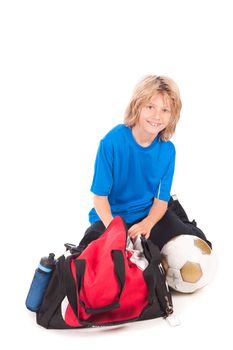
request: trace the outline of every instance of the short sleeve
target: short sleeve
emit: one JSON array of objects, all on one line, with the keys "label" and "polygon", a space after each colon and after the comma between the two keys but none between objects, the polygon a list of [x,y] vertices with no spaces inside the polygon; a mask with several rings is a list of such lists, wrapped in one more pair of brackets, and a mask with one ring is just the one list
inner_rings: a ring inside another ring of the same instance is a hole
[{"label": "short sleeve", "polygon": [[91,187],[91,191],[95,194],[104,196],[108,196],[111,190],[113,182],[113,153],[112,146],[109,142],[107,143],[104,139],[100,141],[100,142],[96,157],[94,169],[94,174],[92,183]]},{"label": "short sleeve", "polygon": [[156,192],[155,197],[162,200],[166,201],[170,201],[169,200],[171,196],[170,193],[172,184],[175,166],[175,155],[176,157],[175,147],[173,146],[172,150],[171,154],[172,153],[170,160],[166,169],[165,170],[164,174],[161,179],[157,189],[156,188]]}]

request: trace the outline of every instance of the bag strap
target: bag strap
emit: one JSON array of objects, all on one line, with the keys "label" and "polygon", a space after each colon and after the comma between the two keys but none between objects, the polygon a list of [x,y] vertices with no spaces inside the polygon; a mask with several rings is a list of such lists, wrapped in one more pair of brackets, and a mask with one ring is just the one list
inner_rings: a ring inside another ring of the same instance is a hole
[{"label": "bag strap", "polygon": [[112,250],[112,254],[114,265],[114,270],[119,286],[119,292],[117,298],[113,303],[109,304],[96,308],[90,308],[86,306],[83,300],[81,300],[80,296],[80,292],[83,285],[83,281],[85,273],[86,267],[86,261],[83,259],[78,259],[75,261],[77,286],[78,286],[77,290],[79,302],[84,309],[87,314],[96,314],[106,312],[120,307],[119,301],[120,301],[121,296],[125,283],[125,270],[124,259],[123,254],[121,250]]},{"label": "bag strap", "polygon": [[[52,317],[66,295],[70,295],[69,291],[72,291],[72,282],[75,282],[69,277],[71,273],[68,269],[68,263],[63,255],[58,258],[56,264],[55,268],[52,273],[52,277],[47,289],[46,293],[44,297],[44,300],[40,308],[37,312],[37,323],[41,325],[46,328],[49,328],[50,320],[51,322]],[[69,301],[71,305],[72,300],[71,297]],[[47,296],[49,296],[49,300],[47,302]],[[73,300],[75,302],[76,296]],[[71,307],[74,304],[72,303]],[[74,287],[75,289],[75,284]]]},{"label": "bag strap", "polygon": [[159,301],[160,305],[166,316],[167,316],[173,312],[173,307],[171,295],[166,279],[164,271],[161,264],[161,256],[159,248],[155,244],[149,240],[147,240],[143,237],[141,237],[142,244],[145,256],[149,263],[148,267],[144,271],[144,277],[149,289],[148,302],[151,306],[155,301],[157,296]]},{"label": "bag strap", "polygon": [[64,268],[64,278],[66,294],[67,297],[70,305],[75,315],[77,316],[77,301],[76,288],[75,281],[74,281],[71,269],[71,260],[72,260],[76,257],[71,255],[72,256],[67,257],[65,261]]}]

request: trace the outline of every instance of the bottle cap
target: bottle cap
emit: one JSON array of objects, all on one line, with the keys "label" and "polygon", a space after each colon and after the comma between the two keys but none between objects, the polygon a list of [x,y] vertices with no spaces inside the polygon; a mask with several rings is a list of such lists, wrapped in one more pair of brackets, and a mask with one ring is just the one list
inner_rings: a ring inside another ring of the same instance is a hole
[{"label": "bottle cap", "polygon": [[[54,258],[55,256],[55,254],[54,253],[50,253],[48,257],[42,257],[40,261],[40,265],[44,267],[43,268],[46,268],[50,270],[48,271],[45,272],[50,272],[53,267],[54,267],[55,263],[56,262]],[[43,269],[42,269],[43,271],[45,270]],[[39,267],[40,268],[41,270],[41,267]]]}]

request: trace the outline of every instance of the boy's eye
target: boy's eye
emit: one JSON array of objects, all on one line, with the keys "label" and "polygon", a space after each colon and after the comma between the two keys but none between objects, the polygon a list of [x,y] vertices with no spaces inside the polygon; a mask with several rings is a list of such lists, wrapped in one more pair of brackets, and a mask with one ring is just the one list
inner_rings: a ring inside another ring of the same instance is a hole
[{"label": "boy's eye", "polygon": [[148,109],[152,109],[154,107],[152,105],[148,105],[147,107]]},{"label": "boy's eye", "polygon": [[171,112],[169,110],[165,108],[164,110],[163,108],[163,112]]}]

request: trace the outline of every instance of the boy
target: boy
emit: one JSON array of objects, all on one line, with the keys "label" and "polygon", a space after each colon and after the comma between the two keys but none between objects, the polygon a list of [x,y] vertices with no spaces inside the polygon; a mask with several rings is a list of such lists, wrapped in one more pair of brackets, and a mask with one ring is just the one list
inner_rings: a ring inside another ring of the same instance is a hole
[{"label": "boy", "polygon": [[[96,158],[94,175],[91,190],[94,195],[94,206],[88,215],[91,225],[87,230],[80,244],[85,246],[94,239],[98,238],[104,231],[114,217],[118,215],[124,218],[127,226],[129,235],[133,240],[139,235],[144,235],[147,239],[149,238],[161,247],[158,241],[160,237],[154,237],[153,233],[157,224],[164,216],[167,211],[175,164],[175,148],[170,139],[174,133],[180,116],[181,104],[179,89],[173,80],[164,76],[148,75],[136,87],[125,114],[124,123],[113,128],[100,142]],[[162,237],[166,240],[171,237]]]}]

